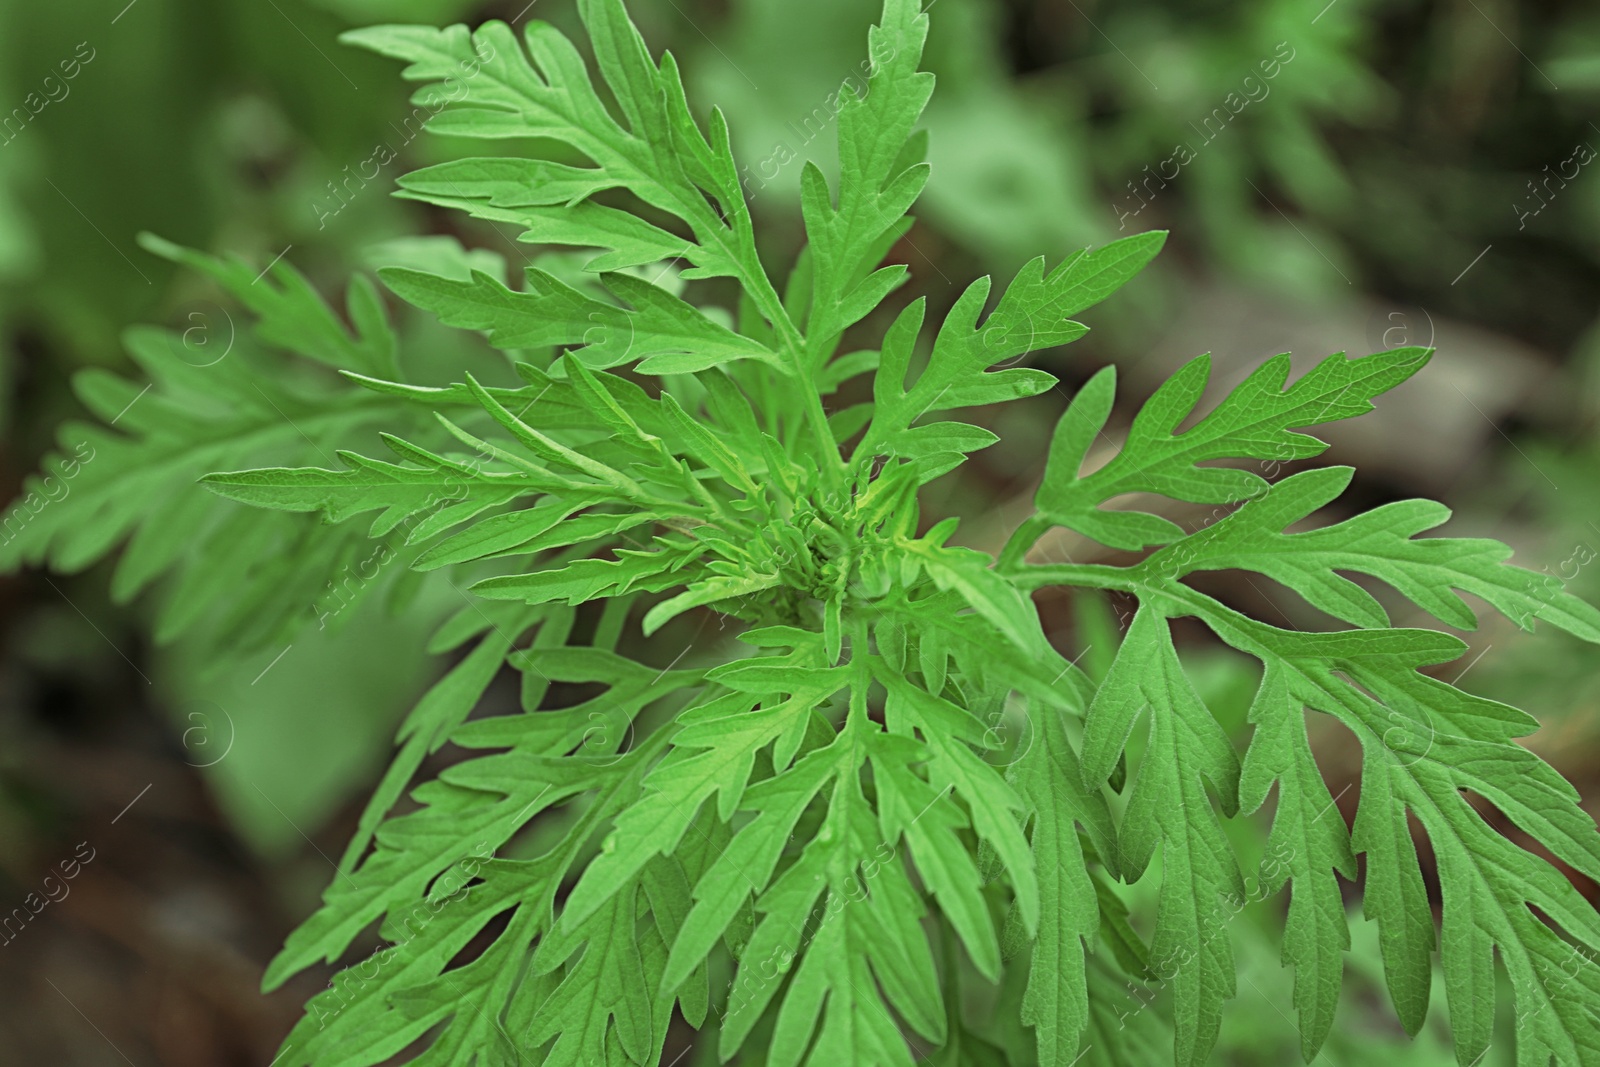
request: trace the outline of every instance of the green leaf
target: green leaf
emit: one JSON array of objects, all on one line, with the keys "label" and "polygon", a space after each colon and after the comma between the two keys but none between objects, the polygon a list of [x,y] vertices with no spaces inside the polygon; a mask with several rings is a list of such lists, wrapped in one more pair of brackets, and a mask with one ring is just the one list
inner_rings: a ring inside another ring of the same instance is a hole
[{"label": "green leaf", "polygon": [[262,507],[295,512],[321,512],[332,522],[342,522],[358,514],[383,508],[370,530],[371,536],[383,537],[405,524],[410,542],[428,539],[447,526],[468,520],[485,510],[546,490],[550,483],[531,478],[524,472],[488,472],[472,464],[444,463],[431,469],[404,467],[342,451],[337,454],[349,467],[342,471],[275,468],[209,475],[201,481],[226,498]]},{"label": "green leaf", "polygon": [[[1059,425],[1036,503],[1043,523],[1067,526],[1114,548],[1132,550],[1177,539],[1184,532],[1173,523],[1141,511],[1104,510],[1101,504],[1125,493],[1152,493],[1192,503],[1223,504],[1248,500],[1268,484],[1259,474],[1239,468],[1197,465],[1220,459],[1250,459],[1281,462],[1319,455],[1327,445],[1295,429],[1353,417],[1372,410],[1371,398],[1400,384],[1427,364],[1429,349],[1404,348],[1351,360],[1337,353],[1285,388],[1291,362],[1287,354],[1269,359],[1192,427],[1178,434],[1178,426],[1191,416],[1209,377],[1209,357],[1202,356],[1184,366],[1140,410],[1118,455],[1090,475],[1080,474],[1089,446],[1108,419],[1114,385],[1113,371],[1103,371],[1078,395]],[[1043,530],[1028,526],[1034,537]]]},{"label": "green leaf", "polygon": [[645,1063],[655,1047],[651,995],[635,929],[635,890],[616,898],[573,933],[586,943],[580,959],[566,969],[560,985],[540,1005],[526,1039],[536,1046],[556,1038],[543,1063],[570,1067],[609,1062],[606,1038],[614,1032],[630,1062]]},{"label": "green leaf", "polygon": [[[74,422],[62,426],[58,447],[0,520],[0,570],[47,562],[60,572],[80,572],[127,543],[112,580],[112,593],[119,602],[131,600],[164,576],[172,576],[157,615],[156,630],[161,641],[204,628],[217,648],[241,655],[284,639],[317,616],[309,609],[344,568],[371,557],[360,530],[332,530],[302,516],[260,513],[223,499],[195,483],[210,472],[286,459],[294,462],[329,461],[339,447],[368,439],[377,424],[407,429],[420,417],[397,403],[344,387],[292,392],[280,379],[280,358],[263,356],[242,336],[221,359],[227,337],[211,337],[206,346],[180,333],[138,327],[125,336],[129,352],[150,380],[144,387],[101,370],[82,371],[74,381],[81,399],[106,426]],[[352,583],[354,598],[377,584],[364,580]]]},{"label": "green leaf", "polygon": [[913,766],[928,761],[927,747],[887,734],[872,737],[872,763],[878,788],[878,807],[884,840],[892,846],[902,835],[909,845],[919,874],[934,896],[980,972],[992,981],[999,979],[1001,962],[994,926],[981,892],[982,876],[958,833],[971,823],[958,804],[917,775]]},{"label": "green leaf", "polygon": [[[652,772],[648,781],[650,799],[621,817],[601,856],[588,868],[567,902],[565,923],[581,922],[622,887],[651,857],[672,852],[703,802],[717,794],[719,812],[724,821],[737,809],[753,769],[756,752],[798,724],[803,728],[813,710],[847,684],[843,669],[764,665],[759,661],[717,673],[713,679],[732,691],[697,706],[692,714],[679,715],[680,728],[673,734],[673,753]],[[788,692],[788,698],[762,700],[764,695]]]},{"label": "green leaf", "polygon": [[347,873],[365,853],[378,826],[387,815],[427,756],[437,751],[457,727],[464,723],[503,665],[513,644],[541,613],[522,611],[518,620],[502,628],[491,620],[489,630],[468,655],[424,694],[402,724],[397,739],[402,746],[361,815],[357,832],[347,847],[339,867]]},{"label": "green leaf", "polygon": [[845,750],[840,746],[830,746],[807,755],[789,770],[751,786],[741,798],[740,809],[756,813],[754,818],[740,829],[694,887],[694,903],[673,946],[663,981],[663,989],[674,988],[705,958],[728,929],[740,908],[754,895],[759,895],[770,883],[778,861],[804,810],[835,775],[849,772],[849,767],[839,761]]},{"label": "green leaf", "polygon": [[1557,577],[1502,565],[1511,554],[1509,547],[1490,539],[1416,538],[1417,534],[1447,522],[1451,512],[1434,502],[1415,500],[1387,504],[1332,526],[1291,534],[1280,532],[1336,498],[1354,474],[1351,468],[1337,467],[1303,472],[1274,485],[1236,511],[1194,535],[1149,556],[1144,569],[1177,577],[1193,571],[1235,568],[1257,571],[1296,590],[1315,606],[1354,625],[1379,628],[1389,625],[1389,617],[1372,595],[1338,572],[1358,572],[1380,578],[1443,622],[1462,629],[1477,628],[1472,610],[1452,591],[1458,589],[1481,598],[1529,630],[1534,619],[1544,619],[1586,640],[1600,641],[1600,611],[1568,593]]},{"label": "green leaf", "polygon": [[872,311],[905,277],[904,267],[892,267],[868,276],[889,250],[885,237],[899,237],[903,220],[928,180],[928,167],[918,159],[906,159],[913,132],[933,90],[933,75],[917,71],[928,32],[929,19],[916,0],[887,0],[880,22],[869,33],[871,72],[864,97],[845,86],[838,110],[838,138],[841,172],[836,206],[823,173],[808,163],[802,177],[804,212],[809,249],[812,296],[808,327],[813,365],[827,360],[842,331]]},{"label": "green leaf", "polygon": [[1035,859],[1016,817],[1027,806],[996,769],[983,762],[968,745],[980,742],[984,731],[968,710],[925,691],[897,675],[879,668],[878,678],[890,692],[886,712],[894,732],[905,733],[914,726],[933,756],[928,765],[930,783],[950,790],[967,804],[977,835],[995,849],[1009,872],[1023,923],[1031,935],[1037,930],[1040,913],[1039,887]]},{"label": "green leaf", "polygon": [[1163,877],[1152,948],[1154,974],[1174,987],[1177,1064],[1205,1064],[1217,1040],[1223,1002],[1236,992],[1235,966],[1226,923],[1245,897],[1233,852],[1216,819],[1206,783],[1216,790],[1227,815],[1235,813],[1239,763],[1227,737],[1188,681],[1173,647],[1165,617],[1142,604],[1086,719],[1082,772],[1085,785],[1097,786],[1109,776],[1138,717],[1148,709],[1150,720],[1149,743],[1133,783],[1120,834],[1120,859],[1125,877],[1137,878],[1147,866],[1158,842],[1162,847]]},{"label": "green leaf", "polygon": [[432,313],[448,325],[484,332],[497,348],[514,349],[572,346],[586,364],[599,370],[637,362],[643,374],[691,373],[734,360],[753,359],[781,367],[778,356],[762,344],[736,334],[670,293],[625,274],[601,274],[605,287],[632,306],[632,310],[586,296],[549,274],[531,266],[527,271],[529,290],[515,292],[488,275],[475,271],[470,283],[398,267],[379,272],[386,285],[407,301]]},{"label": "green leaf", "polygon": [[[139,244],[149,252],[212,277],[256,315],[255,332],[261,342],[348,371],[391,376],[396,370],[397,340],[389,324],[380,299],[369,279],[359,275],[352,281],[345,311],[357,328],[354,336],[293,265],[280,256],[264,271],[235,256],[222,259],[187,249],[149,233],[139,235]],[[208,335],[221,326],[204,320],[184,332],[182,343],[191,366],[208,367],[227,358],[219,339]],[[229,318],[231,347],[233,325]]]},{"label": "green leaf", "polygon": [[684,592],[657,605],[647,613],[642,623],[642,630],[647,636],[653,634],[668,621],[695,607],[738,598],[747,598],[779,585],[782,576],[775,574],[761,575],[717,575],[692,584]]},{"label": "green leaf", "polygon": [[419,570],[427,570],[506,555],[527,554],[612,538],[636,527],[665,519],[664,515],[648,512],[572,514],[582,505],[557,500],[528,509],[510,512],[485,519],[425,550],[412,565]]},{"label": "green leaf", "polygon": [[1035,350],[1070,343],[1088,330],[1068,317],[1105,299],[1138,273],[1160,249],[1165,239],[1164,231],[1127,237],[1097,250],[1079,252],[1045,277],[1041,258],[1020,270],[992,312],[979,321],[990,291],[989,278],[974,282],[962,295],[940,329],[927,365],[908,391],[903,386],[922,317],[920,301],[900,317],[885,342],[882,364],[875,388],[876,410],[872,427],[855,457],[907,452],[901,442],[918,418],[936,411],[998,402],[1045,391],[1055,382],[1050,375],[1019,369],[989,370]]},{"label": "green leaf", "polygon": [[1048,656],[1048,646],[1039,630],[1036,612],[1028,598],[992,569],[993,560],[985,554],[969,549],[941,547],[931,543],[918,543],[910,549],[939,588],[956,592],[976,611],[1014,643],[1022,652],[1041,657]]},{"label": "green leaf", "polygon": [[922,1035],[936,1041],[943,1038],[944,1016],[930,951],[916,921],[923,911],[898,860],[883,847],[857,777],[867,730],[854,718],[834,744],[844,764],[835,777],[823,825],[795,863],[758,898],[756,908],[762,916],[742,956],[719,1046],[724,1059],[737,1051],[775,993],[779,979],[799,960],[776,1019],[771,1046],[775,1063],[821,1065],[847,1057],[868,1057],[873,1062],[910,1065],[910,1054],[888,1010],[885,999]]},{"label": "green leaf", "polygon": [[1059,715],[1041,707],[1031,718],[1033,733],[1028,751],[1013,767],[1012,780],[1028,809],[1032,823],[1031,845],[1040,875],[1041,921],[1030,961],[1027,990],[1021,1006],[1020,1020],[1035,1029],[1041,1066],[1056,1067],[1071,1063],[1090,1018],[1085,943],[1091,944],[1100,927],[1100,911],[1079,839],[1080,826],[1100,857],[1115,857],[1111,815],[1100,792],[1084,791],[1079,763]]},{"label": "green leaf", "polygon": [[[1277,707],[1298,716],[1297,704],[1332,714],[1358,737],[1364,756],[1361,800],[1352,838],[1354,850],[1367,853],[1366,914],[1376,920],[1391,997],[1408,1031],[1421,1028],[1429,1002],[1434,926],[1407,819],[1416,817],[1437,854],[1444,883],[1442,961],[1459,1057],[1469,1062],[1487,1047],[1492,1026],[1492,956],[1497,953],[1507,966],[1518,1011],[1519,1054],[1525,1063],[1580,1062],[1590,1053],[1600,999],[1600,968],[1591,959],[1600,944],[1600,919],[1567,878],[1490,827],[1462,793],[1481,795],[1556,857],[1592,878],[1600,874],[1600,837],[1571,785],[1535,755],[1511,740],[1531,728],[1528,716],[1417,673],[1418,668],[1456,658],[1465,648],[1457,639],[1422,630],[1367,630],[1296,635],[1248,619],[1207,598],[1169,584],[1172,610],[1197,613],[1227,642],[1265,662],[1270,686],[1287,686],[1292,702]],[[1303,957],[1319,935],[1303,917],[1297,925],[1297,954]],[[1533,915],[1532,906],[1579,943],[1575,948]]]},{"label": "green leaf", "polygon": [[483,200],[491,207],[510,208],[537,206],[573,206],[618,184],[596,168],[574,167],[546,160],[500,157],[475,157],[449,161],[414,171],[400,177],[396,183],[404,193],[419,197],[440,196],[465,200]]},{"label": "green leaf", "polygon": [[[600,100],[579,51],[547,22],[529,22],[521,45],[506,24],[492,20],[473,32],[460,25],[444,30],[410,26],[375,27],[345,33],[344,40],[409,62],[405,77],[436,84],[419,94],[433,113],[427,127],[437,133],[486,138],[532,137],[563,142],[593,162],[591,180],[627,190],[646,203],[679,217],[694,231],[694,240],[684,241],[627,211],[589,201],[500,207],[491,202],[504,196],[493,182],[445,195],[408,189],[406,195],[465,210],[480,218],[525,226],[524,241],[596,247],[606,251],[588,265],[592,270],[614,270],[683,256],[695,264],[695,277],[732,276],[749,286],[767,283],[754,248],[749,216],[720,119],[715,121],[710,141],[689,116],[674,63],[653,64],[617,0],[582,5],[604,76],[632,128],[623,128]],[[732,218],[725,220],[705,199],[709,193]]]},{"label": "green leaf", "polygon": [[1283,962],[1296,968],[1294,996],[1303,1058],[1309,1063],[1318,1055],[1332,1028],[1342,986],[1344,952],[1350,945],[1344,900],[1334,872],[1354,883],[1358,871],[1345,825],[1312,754],[1302,706],[1291,697],[1288,681],[1281,669],[1269,663],[1249,716],[1258,726],[1243,764],[1240,783],[1241,809],[1248,814],[1260,808],[1275,781],[1278,785],[1277,806],[1257,878],[1261,894],[1275,893],[1291,882],[1293,887],[1284,934]]},{"label": "green leaf", "polygon": [[618,550],[616,560],[586,559],[531,572],[486,579],[473,585],[472,591],[489,600],[514,600],[529,604],[560,602],[575,605],[599,598],[623,596],[635,591],[658,591],[681,583],[680,570],[700,555],[703,550],[692,543],[664,543],[655,551]]}]

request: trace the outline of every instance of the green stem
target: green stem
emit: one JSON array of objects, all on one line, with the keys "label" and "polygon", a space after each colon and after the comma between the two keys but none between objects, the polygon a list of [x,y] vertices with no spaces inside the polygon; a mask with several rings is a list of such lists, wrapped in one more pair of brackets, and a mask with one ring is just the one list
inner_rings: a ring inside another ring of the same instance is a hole
[{"label": "green stem", "polygon": [[1034,514],[1025,520],[1013,533],[1000,553],[998,567],[1002,570],[1010,570],[1022,565],[1026,553],[1051,526],[1049,520],[1038,514]]},{"label": "green stem", "polygon": [[761,313],[772,322],[801,387],[805,420],[815,438],[819,460],[826,460],[829,480],[835,488],[842,484],[846,469],[838,444],[834,439],[823,407],[815,373],[810,361],[805,337],[794,324],[765,271],[760,270],[758,284],[747,288]]},{"label": "green stem", "polygon": [[1002,573],[1019,589],[1032,589],[1052,585],[1059,585],[1137,593],[1146,587],[1135,569],[1093,564],[1053,564],[1003,568]]},{"label": "green stem", "polygon": [[851,665],[853,676],[850,699],[850,719],[857,726],[864,727],[869,725],[868,718],[867,696],[872,683],[870,641],[866,619],[856,614],[850,621],[851,645]]},{"label": "green stem", "polygon": [[829,482],[835,489],[841,485],[845,474],[845,463],[827,421],[805,335],[796,326],[759,257],[754,241],[753,223],[746,210],[737,215],[734,232],[738,242],[738,249],[729,248],[721,239],[724,222],[702,201],[684,208],[695,216],[684,215],[696,233],[707,235],[723,248],[724,254],[739,266],[739,282],[765,318],[772,324],[803,393],[804,418],[816,440],[819,459],[826,462]]}]

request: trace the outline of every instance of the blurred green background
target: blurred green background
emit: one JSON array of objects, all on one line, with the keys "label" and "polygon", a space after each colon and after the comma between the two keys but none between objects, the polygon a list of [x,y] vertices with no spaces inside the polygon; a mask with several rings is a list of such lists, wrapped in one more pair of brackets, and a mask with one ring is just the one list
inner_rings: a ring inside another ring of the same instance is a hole
[{"label": "blurred green background", "polygon": [[[1293,350],[1298,368],[1329,352],[1435,344],[1432,367],[1356,423],[1336,426],[1327,460],[1360,468],[1347,508],[1428,495],[1457,509],[1452,533],[1496,535],[1586,596],[1600,589],[1600,164],[1600,15],[1582,3],[1139,0],[935,0],[929,61],[940,87],[927,117],[935,172],[916,227],[894,253],[914,269],[913,293],[948,307],[966,280],[1147,228],[1173,231],[1158,265],[1089,319],[1096,332],[1070,350],[1036,356],[1064,385],[997,418],[1003,442],[929,492],[930,511],[967,514],[966,542],[995,548],[1038,478],[1046,435],[1073,387],[1110,362],[1123,368],[1128,411],[1183,360],[1213,351],[1219,393],[1269,354]],[[112,605],[105,566],[74,577],[28,574],[0,582],[0,912],[18,905],[82,841],[95,853],[67,895],[0,949],[0,1044],[6,1063],[266,1065],[316,978],[264,999],[255,991],[263,965],[321,888],[387,755],[396,720],[441,665],[422,654],[427,622],[365,617],[322,631],[309,604],[304,634],[279,655],[150,640],[150,602]],[[161,322],[222,353],[247,316],[206,283],[141,250],[141,230],[265,266],[283,255],[336,297],[352,273],[405,256],[404,238],[443,235],[500,255],[505,236],[388,196],[397,174],[460,150],[404,126],[411,109],[394,64],[337,44],[340,30],[373,23],[546,19],[576,29],[571,0],[82,0],[68,8],[0,0],[0,479],[8,499],[77,406],[68,381],[82,367],[127,368],[119,335],[133,323]],[[874,8],[863,0],[672,0],[633,5],[648,39],[680,56],[697,102],[728,111],[773,264],[796,251],[799,161],[833,157],[828,97],[859,69]],[[1600,674],[1594,649],[1497,622],[1470,636],[1471,657],[1441,674],[1532,711],[1546,726],[1529,741],[1589,795],[1600,799]],[[1217,1063],[1289,1064],[1298,1046],[1273,936],[1282,901],[1267,901],[1234,928],[1243,967]],[[1337,1063],[1451,1063],[1442,1008],[1416,1046],[1405,1043],[1384,1002],[1370,929],[1357,920],[1348,999],[1324,1059]],[[1186,653],[1223,721],[1241,725],[1254,675],[1197,639]],[[1040,601],[1061,646],[1085,646],[1128,605]],[[1320,626],[1300,601],[1262,579],[1220,591],[1266,619]],[[1342,812],[1354,812],[1360,753],[1331,731],[1318,750]],[[394,307],[407,346],[446,360],[463,344]],[[1089,560],[1092,547],[1061,536],[1040,550]],[[1239,826],[1241,855],[1262,848],[1253,826]],[[1511,1062],[1498,1045],[1484,1065]]]}]

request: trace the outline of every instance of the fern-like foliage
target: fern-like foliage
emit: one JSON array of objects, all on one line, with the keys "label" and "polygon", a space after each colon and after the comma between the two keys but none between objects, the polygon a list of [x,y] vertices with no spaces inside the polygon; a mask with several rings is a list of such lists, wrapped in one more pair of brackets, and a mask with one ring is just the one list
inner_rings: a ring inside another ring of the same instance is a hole
[{"label": "fern-like foliage", "polygon": [[[193,489],[198,478],[220,469],[276,463],[318,463],[384,429],[423,425],[428,414],[402,400],[375,395],[342,378],[339,372],[385,374],[395,367],[397,342],[374,286],[359,277],[350,289],[347,327],[291,265],[281,261],[262,273],[240,261],[212,259],[147,236],[145,248],[209,275],[258,316],[254,330],[245,335],[230,319],[200,319],[183,331],[136,328],[126,338],[127,349],[149,381],[142,385],[101,370],[84,371],[74,382],[80,399],[105,425],[69,423],[60,430],[60,447],[0,520],[0,567],[44,563],[67,574],[83,569],[126,541],[111,587],[117,600],[130,600],[165,575],[172,578],[156,616],[156,637],[165,640],[198,631],[218,646],[239,650],[263,646],[315,619],[313,604],[332,601],[329,586],[341,571],[368,558],[367,538],[358,530],[331,532],[303,516],[263,513]],[[360,594],[362,582],[349,582],[342,602]]]},{"label": "fern-like foliage", "polygon": [[[129,343],[158,391],[115,419],[138,387],[91,375],[81,393],[117,430],[69,427],[62,443],[94,452],[75,495],[26,523],[5,560],[82,567],[131,534],[115,583],[128,594],[173,571],[162,627],[174,633],[212,610],[260,630],[365,537],[400,538],[407,568],[466,589],[433,651],[470,648],[420,702],[320,908],[296,931],[266,976],[269,988],[322,961],[348,963],[286,1039],[282,1067],[363,1067],[413,1049],[418,1065],[657,1063],[675,1016],[714,1034],[719,1054],[780,1067],[844,1063],[1206,1064],[1236,979],[1228,929],[1247,882],[1223,825],[1276,799],[1259,891],[1289,894],[1284,939],[1305,1058],[1314,1059],[1333,1027],[1349,935],[1340,886],[1365,855],[1365,913],[1378,923],[1393,1005],[1413,1033],[1427,1015],[1436,945],[1459,1056],[1471,1064],[1492,1040],[1496,954],[1511,978],[1519,1065],[1600,1063],[1600,919],[1558,868],[1495,832],[1466,793],[1490,803],[1566,866],[1600,880],[1600,839],[1569,784],[1515,741],[1533,720],[1424,674],[1466,647],[1441,631],[1398,628],[1353,573],[1380,580],[1451,627],[1476,625],[1465,591],[1529,628],[1537,619],[1600,642],[1600,614],[1490,541],[1418,537],[1449,517],[1438,504],[1396,503],[1328,527],[1305,524],[1348,485],[1348,468],[1312,469],[1272,483],[1236,463],[1313,458],[1326,446],[1304,430],[1360,414],[1428,361],[1425,349],[1326,359],[1294,382],[1278,356],[1197,417],[1209,363],[1190,362],[1143,405],[1113,459],[1085,469],[1115,400],[1112,370],[1082,388],[1055,432],[1036,509],[998,558],[951,543],[955,519],[923,526],[917,491],[997,438],[948,414],[1045,392],[1055,379],[1016,360],[1082,336],[1078,316],[1135,276],[1164,240],[1149,233],[970,285],[938,324],[921,302],[886,310],[908,269],[885,261],[929,175],[917,126],[933,81],[917,67],[929,23],[916,0],[887,0],[870,37],[870,89],[840,100],[837,180],[808,164],[803,179],[805,250],[779,289],[762,257],[723,117],[696,118],[671,55],[653,58],[618,0],[579,0],[599,75],[551,25],[368,29],[348,40],[404,61],[441,134],[556,144],[550,158],[468,157],[406,175],[400,194],[514,228],[526,244],[590,249],[585,279],[533,258],[519,287],[480,272],[389,268],[381,279],[400,298],[508,353],[501,382],[410,383],[371,290],[353,289],[350,334],[291,272],[258,290],[247,269],[195,258],[260,315],[259,338],[343,373],[310,379],[264,357],[199,370],[167,357],[171,339],[140,332]],[[1046,585],[1131,593],[1140,608],[1099,684],[1049,644],[1030,596]],[[1172,641],[1171,621],[1191,616],[1263,667],[1242,752],[1199,696]],[[1248,618],[1184,580],[1222,568],[1267,575],[1350,629],[1298,633]],[[1333,716],[1361,741],[1365,770],[1353,834],[1338,817],[1310,746],[1306,711]],[[738,621],[737,643],[653,668],[617,651],[702,608]],[[1054,525],[1134,555],[1126,566],[1031,563],[1027,550]],[[1203,530],[1111,504],[1132,494],[1232,509]],[[1159,906],[1148,945],[1129,923],[1126,900],[1160,853]],[[471,717],[506,664],[524,676],[520,713]],[[1442,932],[1437,935],[1409,820],[1416,819],[1440,862]],[[1171,1015],[1110,1007],[1129,982],[1171,989]],[[740,294],[731,310],[684,298],[671,267]],[[991,1022],[964,1014],[962,988],[999,987]],[[448,744],[471,756],[416,784],[425,756]],[[842,351],[874,313],[893,320],[874,349]],[[993,724],[1021,715],[1027,741],[1006,744]],[[860,402],[827,410],[841,388]]]}]

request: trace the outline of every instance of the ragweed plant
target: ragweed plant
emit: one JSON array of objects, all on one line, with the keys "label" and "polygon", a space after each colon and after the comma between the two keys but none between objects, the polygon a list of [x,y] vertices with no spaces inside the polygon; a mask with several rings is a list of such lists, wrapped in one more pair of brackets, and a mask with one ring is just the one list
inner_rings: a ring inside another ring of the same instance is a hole
[{"label": "ragweed plant", "polygon": [[[379,539],[403,576],[383,584],[399,607],[428,580],[461,591],[433,651],[470,648],[420,702],[322,901],[268,970],[268,988],[321,961],[348,963],[285,1041],[281,1067],[359,1067],[412,1050],[417,1064],[656,1064],[675,1017],[713,1036],[720,1056],[784,1067],[804,1064],[1207,1063],[1237,977],[1227,926],[1248,890],[1224,823],[1275,803],[1253,897],[1288,893],[1284,939],[1305,1058],[1315,1058],[1333,1026],[1349,935],[1339,879],[1363,878],[1396,1013],[1413,1033],[1427,1016],[1436,946],[1460,1061],[1475,1062],[1493,1035],[1497,954],[1510,980],[1519,1065],[1600,1063],[1600,919],[1560,869],[1493,830],[1467,793],[1490,803],[1568,868],[1600,879],[1600,840],[1570,785],[1515,741],[1532,719],[1424,674],[1466,648],[1445,632],[1399,628],[1353,574],[1370,576],[1456,629],[1476,625],[1459,589],[1530,628],[1536,619],[1600,641],[1600,614],[1490,541],[1417,537],[1448,519],[1440,504],[1397,502],[1327,527],[1308,520],[1348,486],[1349,468],[1312,469],[1272,482],[1237,464],[1309,459],[1326,446],[1301,430],[1356,416],[1428,362],[1421,348],[1327,359],[1290,384],[1288,356],[1271,359],[1202,415],[1208,360],[1189,362],[1144,405],[1109,461],[1085,464],[1114,404],[1113,370],[1086,384],[1056,428],[1036,506],[998,557],[951,544],[956,518],[924,524],[917,491],[997,438],[946,414],[1040,394],[1055,380],[1016,361],[1085,334],[1073,317],[1112,294],[1158,253],[1161,233],[1023,267],[998,295],[979,279],[937,324],[910,302],[870,349],[842,350],[908,279],[905,265],[884,264],[929,176],[917,125],[934,80],[917,69],[928,23],[916,0],[888,0],[869,41],[870,83],[838,101],[839,175],[803,171],[805,249],[778,288],[763,259],[722,114],[695,117],[670,54],[654,60],[618,0],[580,0],[601,83],[575,46],[550,25],[363,29],[348,39],[406,62],[437,133],[544,145],[549,157],[467,157],[406,175],[400,194],[517,229],[523,242],[594,250],[581,272],[547,255],[512,285],[463,256],[380,274],[398,297],[506,352],[504,379],[425,385],[408,379],[377,290],[358,281],[344,322],[285,264],[267,276],[150,240],[149,247],[211,273],[259,315],[256,337],[229,360],[204,366],[174,336],[145,330],[130,339],[149,386],[91,372],[80,393],[110,428],[67,427],[62,454],[93,450],[55,500],[56,458],[9,517],[5,560],[81,569],[126,540],[113,590],[126,597],[167,575],[161,634],[200,629],[234,647],[292,633],[335,575]],[[1030,594],[1048,585],[1130,594],[1139,608],[1099,684],[1047,641]],[[1242,754],[1185,676],[1170,623],[1191,616],[1262,667]],[[1186,581],[1225,568],[1270,576],[1349,628],[1297,633],[1247,617]],[[1309,743],[1307,711],[1334,718],[1360,741],[1365,765],[1353,833],[1336,813]],[[658,668],[618,653],[703,608],[737,622],[737,641]],[[1029,547],[1064,526],[1136,560],[1119,566],[1035,562]],[[1107,505],[1131,497],[1219,506],[1221,517],[1193,533],[1151,512]],[[472,716],[505,664],[523,675],[520,712]],[[1127,902],[1160,853],[1158,907],[1147,939],[1129,922]],[[1171,1052],[1160,1013],[1117,1011],[1129,982],[1170,990]],[[1438,857],[1441,934],[1419,864],[1413,819]],[[735,308],[686,301],[682,283],[713,279]],[[415,785],[427,756],[447,745],[470,756]],[[991,991],[988,1023],[963,1010],[972,991]],[[1007,715],[1026,717],[1021,741],[992,727]]]}]

